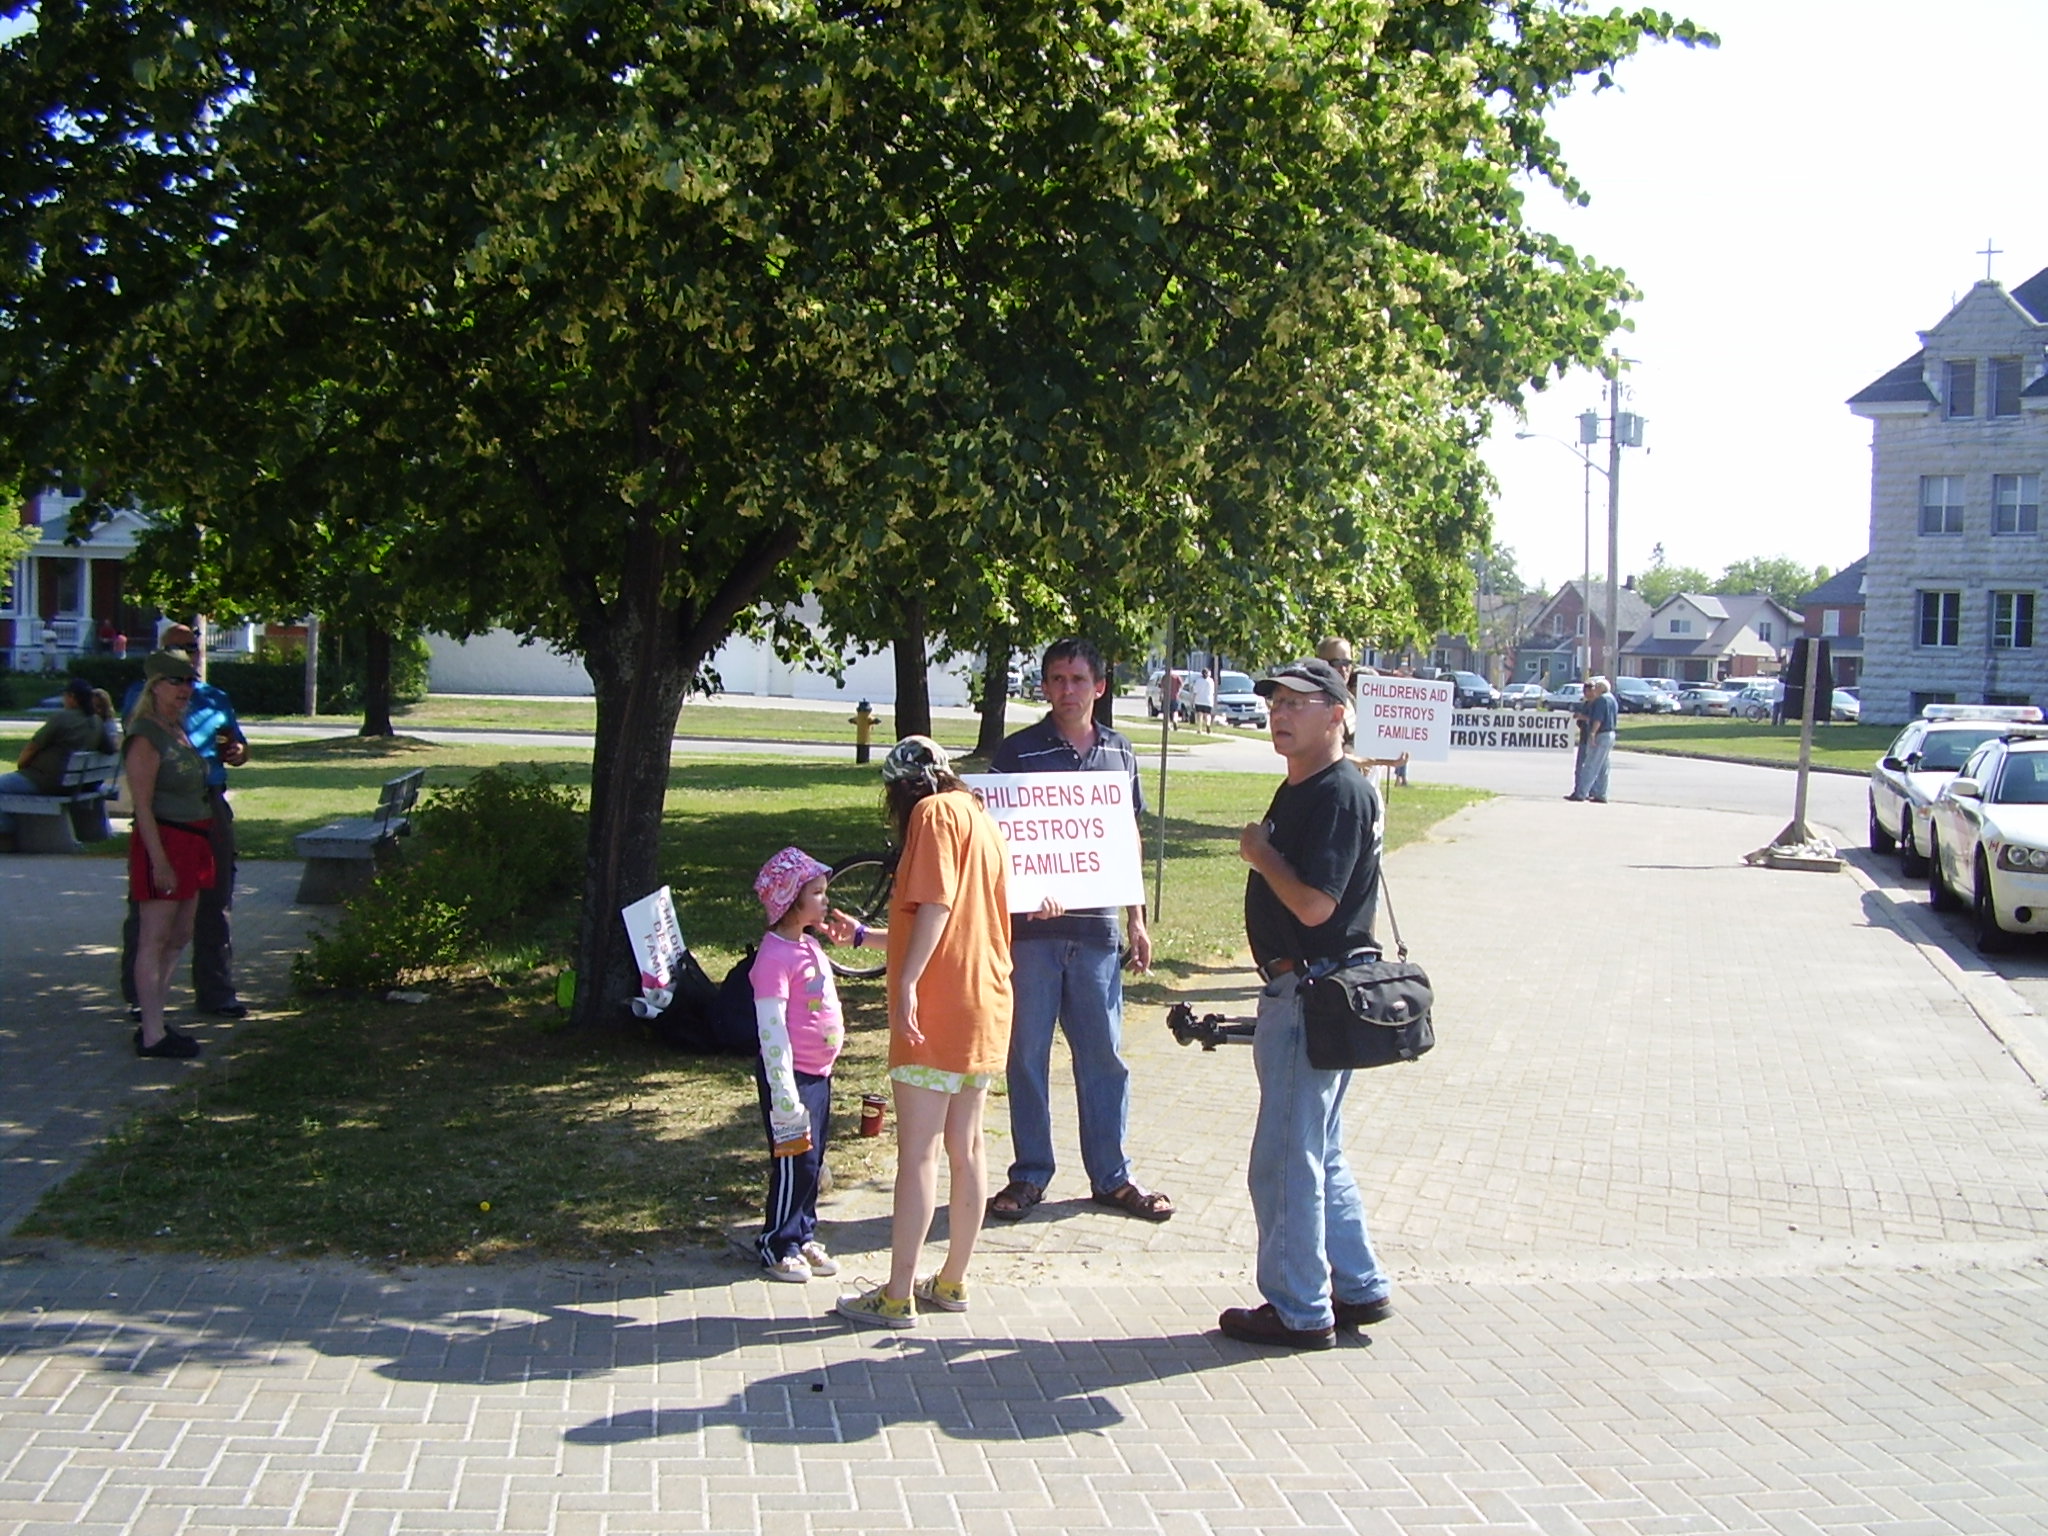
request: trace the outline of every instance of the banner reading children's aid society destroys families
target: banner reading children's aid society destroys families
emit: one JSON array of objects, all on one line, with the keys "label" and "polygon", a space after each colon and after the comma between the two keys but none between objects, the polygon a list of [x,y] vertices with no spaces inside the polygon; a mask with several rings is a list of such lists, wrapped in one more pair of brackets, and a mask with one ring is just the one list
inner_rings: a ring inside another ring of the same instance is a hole
[{"label": "banner reading children's aid society destroys families", "polygon": [[1014,912],[1036,911],[1048,895],[1068,909],[1127,907],[1144,901],[1141,853],[1128,775],[1116,772],[971,775],[964,780],[1003,830],[1007,847],[1009,909]]}]

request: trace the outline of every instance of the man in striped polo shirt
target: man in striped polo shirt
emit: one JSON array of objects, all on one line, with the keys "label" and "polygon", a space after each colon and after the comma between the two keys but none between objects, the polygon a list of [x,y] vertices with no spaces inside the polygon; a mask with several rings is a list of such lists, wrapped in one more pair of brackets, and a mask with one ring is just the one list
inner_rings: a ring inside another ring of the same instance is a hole
[{"label": "man in striped polo shirt", "polygon": [[[1043,1199],[1055,1171],[1050,1119],[1049,1076],[1055,1024],[1064,1031],[1073,1058],[1082,1158],[1094,1201],[1147,1221],[1166,1221],[1174,1212],[1171,1200],[1134,1182],[1123,1146],[1128,1113],[1129,1071],[1121,1055],[1121,948],[1115,908],[1065,910],[1054,915],[1012,915],[1014,1014],[1007,1077],[1014,1156],[1007,1186],[989,1201],[988,1214],[998,1220],[1019,1220]],[[1055,641],[1043,655],[1041,685],[1050,710],[1041,721],[1008,737],[992,759],[992,770],[1005,773],[1114,772],[1128,776],[1134,813],[1142,819],[1143,805],[1136,755],[1125,736],[1094,721],[1095,704],[1108,688],[1108,671],[1099,650],[1085,639]],[[1131,965],[1148,971],[1152,947],[1142,904],[1125,909]]]}]

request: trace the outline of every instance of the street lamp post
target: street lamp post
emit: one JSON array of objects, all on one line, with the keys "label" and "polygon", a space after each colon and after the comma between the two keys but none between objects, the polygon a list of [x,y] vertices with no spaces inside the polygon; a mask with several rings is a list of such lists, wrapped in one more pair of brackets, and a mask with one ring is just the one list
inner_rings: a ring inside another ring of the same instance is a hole
[{"label": "street lamp post", "polygon": [[1607,475],[1608,471],[1593,463],[1589,446],[1599,441],[1599,416],[1591,409],[1580,416],[1580,440],[1576,449],[1563,439],[1542,433],[1520,431],[1515,434],[1518,440],[1542,439],[1554,442],[1573,450],[1582,463],[1582,506],[1583,528],[1582,609],[1579,621],[1584,627],[1583,639],[1575,638],[1575,664],[1580,681],[1591,674],[1591,616],[1588,607],[1591,597],[1591,475],[1596,472]]}]

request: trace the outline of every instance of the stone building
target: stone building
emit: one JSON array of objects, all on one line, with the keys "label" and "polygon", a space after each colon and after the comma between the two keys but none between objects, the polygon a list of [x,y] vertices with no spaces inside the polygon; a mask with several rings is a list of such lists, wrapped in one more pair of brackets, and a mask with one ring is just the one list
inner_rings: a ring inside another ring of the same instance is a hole
[{"label": "stone building", "polygon": [[2048,703],[2048,631],[2037,636],[2037,597],[2048,584],[2048,562],[2039,527],[2040,490],[2048,448],[2048,269],[2009,292],[1993,280],[1978,282],[1921,340],[1921,350],[1850,398],[1850,409],[1873,422],[1870,548],[1865,580],[1863,719],[1898,723],[1932,702]]}]

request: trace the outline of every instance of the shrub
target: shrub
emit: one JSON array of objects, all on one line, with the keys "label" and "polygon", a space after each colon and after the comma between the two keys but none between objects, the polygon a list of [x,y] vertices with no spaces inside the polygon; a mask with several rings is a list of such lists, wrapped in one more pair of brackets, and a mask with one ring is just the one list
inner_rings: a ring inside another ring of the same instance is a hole
[{"label": "shrub", "polygon": [[381,991],[408,979],[477,962],[484,938],[501,939],[508,927],[550,912],[581,884],[583,820],[577,793],[537,765],[485,768],[464,784],[433,789],[414,818],[415,833],[402,861],[380,872],[371,886],[348,901],[333,932],[316,936],[294,965],[300,985]]}]

